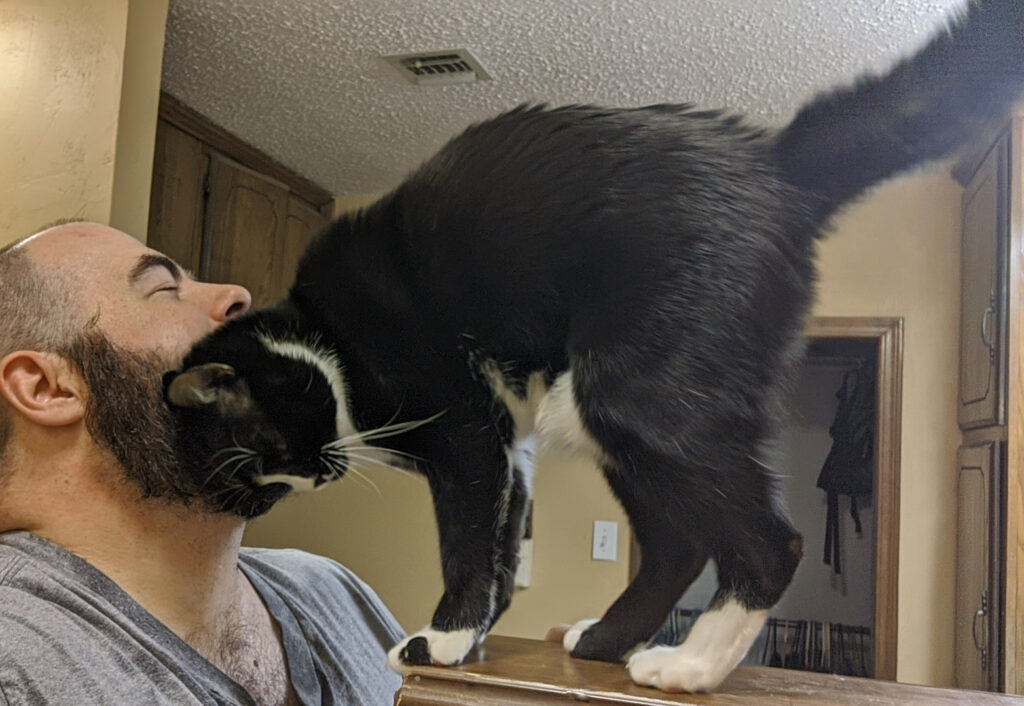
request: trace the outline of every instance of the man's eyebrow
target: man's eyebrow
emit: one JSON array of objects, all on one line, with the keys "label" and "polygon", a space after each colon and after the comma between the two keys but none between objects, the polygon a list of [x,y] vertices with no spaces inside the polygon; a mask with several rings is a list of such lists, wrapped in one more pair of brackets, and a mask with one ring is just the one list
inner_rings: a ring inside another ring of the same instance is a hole
[{"label": "man's eyebrow", "polygon": [[154,268],[161,267],[167,270],[177,284],[181,282],[183,276],[181,268],[171,259],[163,255],[148,253],[139,257],[138,261],[129,274],[128,279],[130,285],[134,285],[149,271]]}]

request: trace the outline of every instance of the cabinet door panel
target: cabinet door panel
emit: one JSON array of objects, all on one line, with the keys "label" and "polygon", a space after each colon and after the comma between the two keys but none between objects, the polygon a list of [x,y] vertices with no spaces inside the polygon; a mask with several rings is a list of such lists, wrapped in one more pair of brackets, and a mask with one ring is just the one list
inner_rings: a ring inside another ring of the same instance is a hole
[{"label": "cabinet door panel", "polygon": [[993,565],[996,526],[998,522],[996,484],[999,475],[1000,447],[995,442],[982,445],[961,448],[958,455],[957,494],[958,498],[955,624],[955,679],[960,688],[984,690],[996,688],[999,675],[998,638],[999,595]]},{"label": "cabinet door panel", "polygon": [[254,306],[263,306],[272,303],[283,296],[279,256],[287,227],[288,192],[285,188],[227,160],[214,156],[211,161],[207,222],[201,277],[207,281],[236,283],[244,286],[252,293]]},{"label": "cabinet door panel", "polygon": [[1007,229],[1007,142],[1001,139],[984,161],[965,191],[963,207],[961,341],[960,399],[958,416],[961,427],[968,428],[1005,424],[1002,359],[1005,350],[1006,316],[1004,278]]},{"label": "cabinet door panel", "polygon": [[209,160],[200,141],[161,119],[157,127],[147,245],[166,254],[184,267],[197,274],[200,270],[200,264],[204,223],[204,184]]},{"label": "cabinet door panel", "polygon": [[279,266],[276,273],[278,280],[276,286],[279,291],[287,292],[294,280],[298,264],[308,245],[313,239],[328,223],[329,219],[302,199],[292,195],[289,199],[285,234],[280,243],[280,252],[278,256]]}]

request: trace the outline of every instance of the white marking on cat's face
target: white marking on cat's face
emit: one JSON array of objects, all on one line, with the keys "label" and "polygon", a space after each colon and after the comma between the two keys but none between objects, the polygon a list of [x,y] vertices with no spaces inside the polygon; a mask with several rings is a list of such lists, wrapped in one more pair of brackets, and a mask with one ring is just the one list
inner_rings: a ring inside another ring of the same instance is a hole
[{"label": "white marking on cat's face", "polygon": [[667,691],[681,691],[692,692],[713,690],[741,661],[758,635],[767,617],[768,609],[749,610],[732,597],[717,608],[703,613],[694,624],[685,641],[677,647],[654,647],[637,652],[629,659],[627,667],[633,680],[638,684],[651,686]]},{"label": "white marking on cat's face", "polygon": [[314,490],[324,487],[325,483],[316,484],[316,479],[311,476],[299,476],[287,474],[269,474],[267,475],[258,476],[253,479],[256,484],[263,486],[278,483],[287,484],[296,492],[302,492]]},{"label": "white marking on cat's face", "polygon": [[351,419],[343,367],[335,355],[317,346],[298,341],[280,341],[266,335],[259,335],[258,338],[270,352],[310,365],[320,372],[326,379],[332,391],[336,407],[335,420],[338,437],[344,437],[352,434],[356,431]]}]

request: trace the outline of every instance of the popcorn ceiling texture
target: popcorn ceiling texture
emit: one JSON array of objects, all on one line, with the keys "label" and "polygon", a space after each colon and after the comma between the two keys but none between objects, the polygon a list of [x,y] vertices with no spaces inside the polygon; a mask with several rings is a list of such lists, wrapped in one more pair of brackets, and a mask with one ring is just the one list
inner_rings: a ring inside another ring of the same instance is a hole
[{"label": "popcorn ceiling texture", "polygon": [[[347,0],[170,0],[162,87],[192,108],[335,194],[381,193],[397,185],[408,172],[466,126],[523,102],[582,103],[628,106],[662,102],[685,102],[743,113],[763,124],[783,124],[813,93],[870,71],[879,71],[922,44],[964,0]],[[443,87],[417,87],[403,80],[379,55],[468,47],[495,80]]]}]

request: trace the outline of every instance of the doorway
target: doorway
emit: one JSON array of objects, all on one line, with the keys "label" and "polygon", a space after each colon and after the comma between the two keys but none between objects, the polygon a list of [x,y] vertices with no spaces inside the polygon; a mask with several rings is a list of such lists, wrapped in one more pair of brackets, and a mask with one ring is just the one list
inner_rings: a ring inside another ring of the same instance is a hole
[{"label": "doorway", "polygon": [[[898,610],[901,412],[902,406],[903,318],[849,317],[820,317],[811,319],[806,331],[809,365],[823,363],[838,366],[871,362],[875,372],[874,474],[869,516],[871,525],[865,528],[865,535],[873,538],[873,544],[864,560],[871,578],[867,585],[867,625],[861,631],[870,635],[870,658],[865,672],[875,678],[894,681],[896,677]],[[804,630],[810,621],[781,621],[772,621],[747,657],[756,661],[756,655],[768,641],[770,627],[779,624],[795,625],[802,622]],[[713,592],[713,565],[691,587],[684,599],[692,593]],[[800,384],[807,386],[807,380],[829,380],[827,389],[814,390],[814,396],[832,398],[834,409],[835,377],[811,375]],[[805,562],[821,561],[821,546],[804,542]],[[633,540],[630,553],[630,577],[634,576],[639,566],[639,547]],[[681,603],[669,622],[674,625],[693,611]],[[823,421],[826,429],[832,417]]]}]

